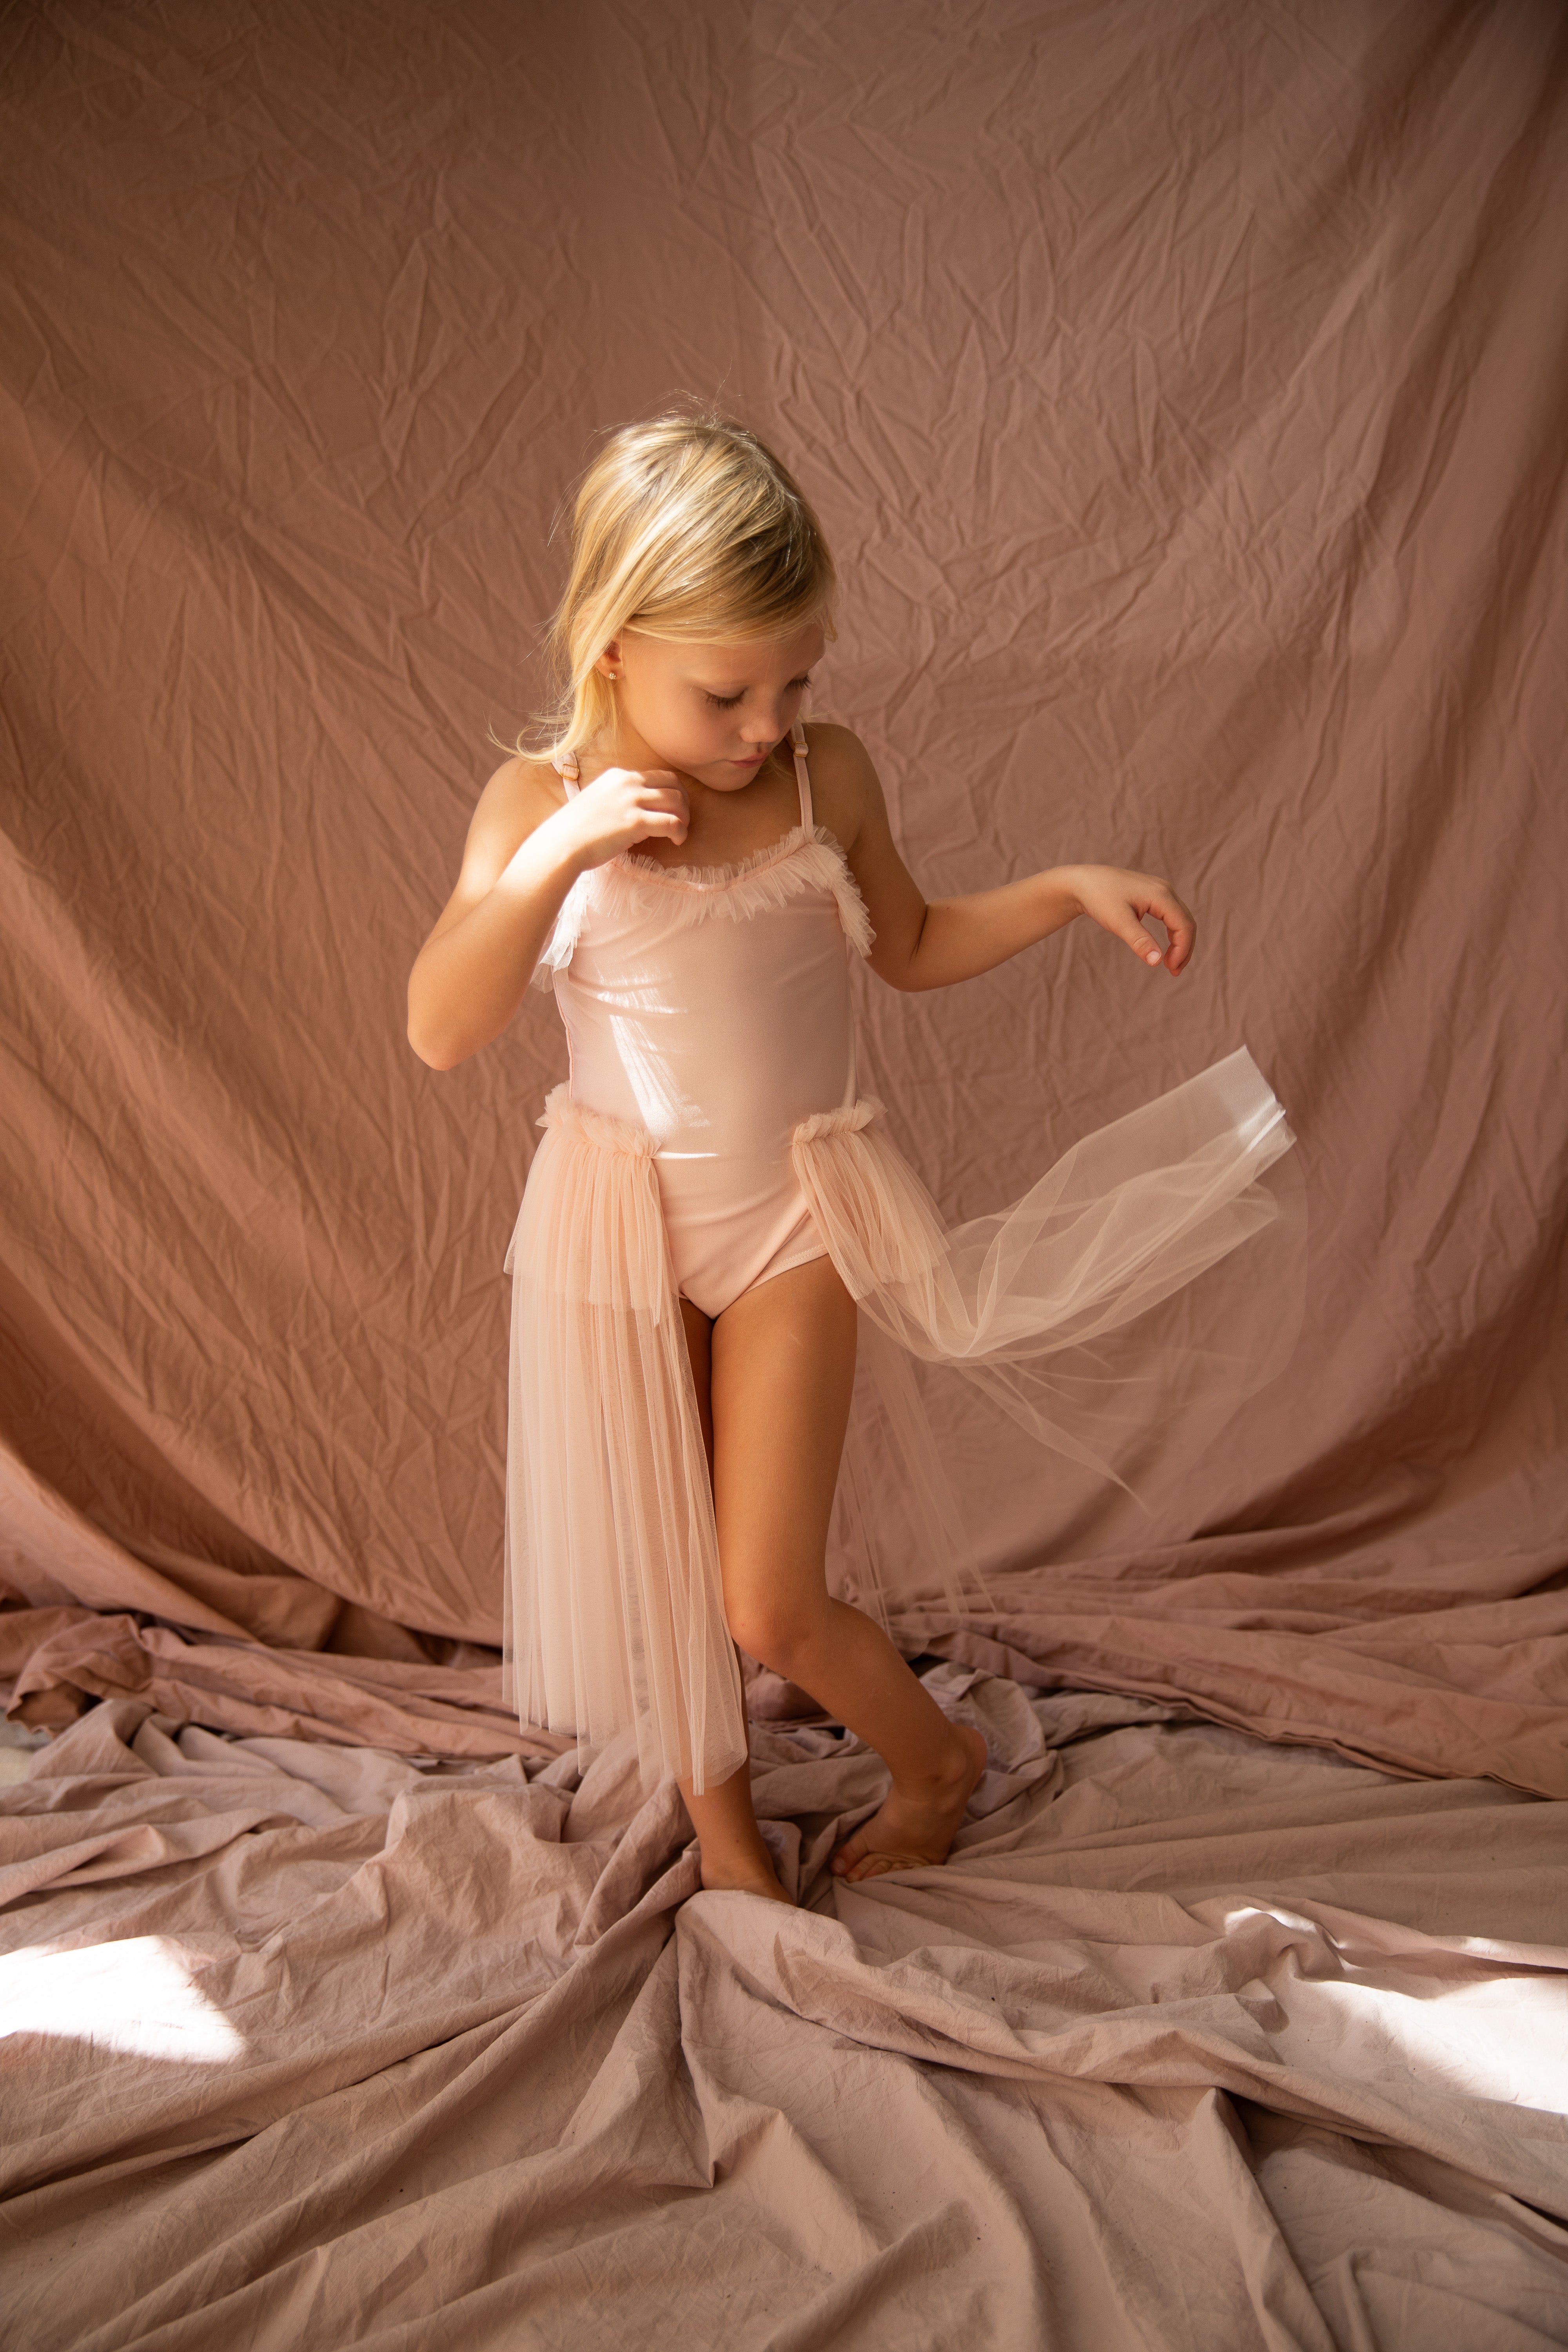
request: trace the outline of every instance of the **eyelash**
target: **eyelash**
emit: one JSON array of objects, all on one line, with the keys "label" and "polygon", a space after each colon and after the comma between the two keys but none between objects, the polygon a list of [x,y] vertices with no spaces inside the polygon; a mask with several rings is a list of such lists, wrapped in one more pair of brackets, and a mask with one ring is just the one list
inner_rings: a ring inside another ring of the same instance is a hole
[{"label": "eyelash", "polygon": [[[720,698],[704,690],[704,698],[710,707],[719,709],[727,709],[737,706],[743,697],[740,694],[726,698]],[[791,681],[791,690],[803,690],[810,684],[809,674]]]}]

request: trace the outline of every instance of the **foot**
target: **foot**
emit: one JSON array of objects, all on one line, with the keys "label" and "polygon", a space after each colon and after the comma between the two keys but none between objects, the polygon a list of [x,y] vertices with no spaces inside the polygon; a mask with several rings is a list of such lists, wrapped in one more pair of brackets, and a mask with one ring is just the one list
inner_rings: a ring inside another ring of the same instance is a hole
[{"label": "foot", "polygon": [[894,1871],[927,1867],[945,1861],[971,1797],[986,1768],[987,1751],[984,1736],[967,1726],[954,1726],[957,1742],[949,1768],[920,1793],[903,1794],[894,1788],[877,1812],[835,1853],[831,1865],[834,1874],[854,1884]]},{"label": "foot", "polygon": [[792,1907],[797,1907],[777,1876],[765,1854],[759,1862],[741,1857],[710,1859],[700,1851],[700,1878],[704,1891],[744,1891]]}]

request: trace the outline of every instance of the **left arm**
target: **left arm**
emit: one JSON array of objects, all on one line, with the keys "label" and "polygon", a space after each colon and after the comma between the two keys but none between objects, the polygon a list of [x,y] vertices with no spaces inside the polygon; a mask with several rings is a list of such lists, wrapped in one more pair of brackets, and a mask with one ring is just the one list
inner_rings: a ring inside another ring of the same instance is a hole
[{"label": "left arm", "polygon": [[[820,727],[812,729],[814,768],[819,764],[826,790],[824,819],[845,843],[847,856],[868,908],[877,939],[868,961],[879,979],[902,991],[921,991],[952,984],[988,971],[1084,914],[1126,943],[1143,963],[1178,974],[1191,959],[1195,931],[1194,917],[1167,883],[1155,876],[1107,866],[1080,865],[1051,868],[997,889],[928,902],[910,876],[893,840],[879,782],[866,751],[848,730]],[[1154,916],[1170,934],[1163,952],[1142,923],[1143,916]]]}]

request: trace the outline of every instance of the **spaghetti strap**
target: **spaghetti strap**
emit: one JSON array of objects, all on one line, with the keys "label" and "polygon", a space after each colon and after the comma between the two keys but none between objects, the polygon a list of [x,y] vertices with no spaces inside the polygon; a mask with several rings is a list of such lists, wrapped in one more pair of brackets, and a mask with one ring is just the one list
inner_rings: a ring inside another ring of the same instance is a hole
[{"label": "spaghetti strap", "polygon": [[814,829],[813,805],[807,761],[806,740],[803,723],[797,719],[792,725],[791,739],[799,801],[801,827],[809,835]]},{"label": "spaghetti strap", "polygon": [[562,779],[568,799],[577,796],[580,787],[580,769],[575,752],[569,751],[552,755],[552,765]]}]

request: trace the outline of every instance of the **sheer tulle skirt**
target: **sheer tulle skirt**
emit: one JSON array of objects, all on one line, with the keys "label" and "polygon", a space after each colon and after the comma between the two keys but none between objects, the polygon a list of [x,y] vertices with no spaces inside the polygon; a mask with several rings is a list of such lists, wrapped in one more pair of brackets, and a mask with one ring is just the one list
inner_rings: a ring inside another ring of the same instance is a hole
[{"label": "sheer tulle skirt", "polygon": [[576,1733],[585,1752],[633,1724],[645,1783],[671,1772],[703,1788],[729,1775],[746,1757],[738,1660],[725,1623],[710,1490],[694,1386],[668,1260],[650,1133],[576,1107],[563,1086],[552,1092],[506,1263],[512,1276],[505,1556],[507,1617],[503,1651],[506,1694],[523,1720]]},{"label": "sheer tulle skirt", "polygon": [[[1279,1371],[1295,1342],[1305,1291],[1305,1212],[1284,1113],[1245,1049],[1075,1146],[1012,1208],[948,1229],[924,1186],[880,1129],[874,1099],[805,1120],[793,1137],[794,1167],[826,1246],[858,1307],[867,1403],[853,1417],[838,1490],[840,1538],[856,1599],[884,1617],[907,1586],[932,1597],[948,1619],[985,1606],[984,1591],[953,1568],[963,1544],[910,1360],[944,1366],[978,1386],[1041,1444],[1136,1492],[1164,1450],[1190,1459],[1247,1396]],[[660,1214],[651,1134],[584,1110],[555,1089],[507,1262],[514,1278],[506,1502],[509,1694],[525,1719],[574,1731],[588,1748],[635,1724],[645,1779],[672,1771],[703,1788],[729,1775],[747,1752],[739,1675],[724,1621],[711,1504],[694,1391]],[[895,1461],[908,1536],[895,1547],[879,1540],[872,1452]]]}]

